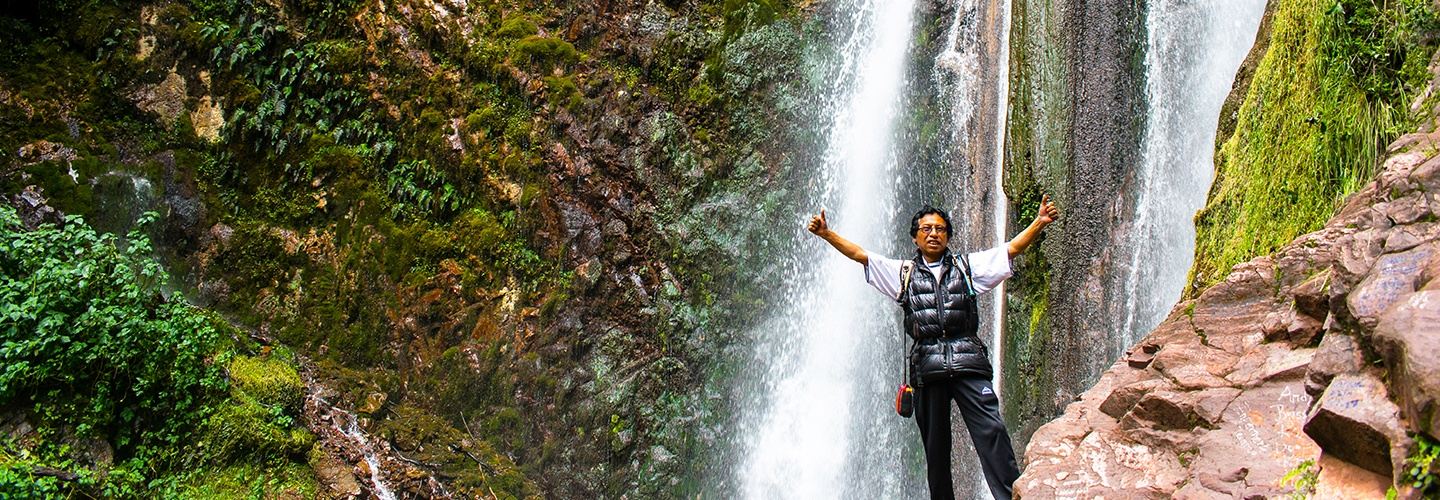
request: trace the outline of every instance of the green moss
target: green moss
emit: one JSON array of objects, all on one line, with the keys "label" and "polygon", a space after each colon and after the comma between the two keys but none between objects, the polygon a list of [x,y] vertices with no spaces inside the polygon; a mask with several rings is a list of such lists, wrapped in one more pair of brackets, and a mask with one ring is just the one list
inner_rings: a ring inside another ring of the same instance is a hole
[{"label": "green moss", "polygon": [[500,28],[495,31],[496,37],[518,39],[530,36],[537,35],[539,31],[538,26],[533,20],[526,16],[512,16],[504,19],[501,24]]},{"label": "green moss", "polygon": [[226,367],[231,380],[231,398],[217,408],[203,426],[200,448],[204,455],[224,461],[258,461],[275,460],[285,462],[301,458],[315,442],[314,436],[299,423],[304,387],[292,360],[287,360],[282,353],[256,357],[237,355]]},{"label": "green moss", "polygon": [[401,406],[396,408],[392,416],[380,424],[379,432],[400,451],[424,463],[441,464],[441,473],[453,478],[459,494],[468,497],[529,498],[538,494],[537,486],[505,455],[497,452],[489,439],[491,435],[470,431],[462,432],[446,420],[417,407]]},{"label": "green moss", "polygon": [[286,252],[284,242],[261,225],[252,223],[238,226],[231,241],[220,249],[215,258],[216,268],[226,270],[226,276],[233,290],[251,299],[262,289],[279,286],[282,281],[288,281],[292,269],[302,263],[302,258]]},{"label": "green moss", "polygon": [[531,65],[540,70],[547,73],[553,69],[566,67],[579,61],[581,55],[572,44],[564,40],[556,38],[537,35],[532,35],[515,42],[513,49],[513,56],[518,62]]},{"label": "green moss", "polygon": [[297,415],[304,395],[305,387],[293,362],[282,359],[279,354],[258,357],[237,356],[226,367],[231,380],[232,391],[237,391],[237,398],[249,398],[264,406],[278,407]]},{"label": "green moss", "polygon": [[161,482],[164,486],[154,492],[161,498],[319,498],[320,488],[310,467],[304,463],[258,464],[241,462],[224,466],[213,466],[201,468]]},{"label": "green moss", "polygon": [[1421,69],[1434,51],[1435,14],[1428,3],[1415,0],[1393,2],[1381,8],[1372,3],[1347,0],[1282,0],[1274,11],[1269,49],[1259,63],[1239,110],[1234,132],[1216,152],[1216,177],[1206,206],[1197,216],[1197,246],[1189,297],[1223,278],[1235,264],[1272,252],[1295,237],[1322,226],[1345,198],[1373,177],[1382,145],[1415,123],[1407,110],[1409,96],[1424,82],[1425,72]]},{"label": "green moss", "polygon": [[546,85],[547,91],[547,98],[552,104],[572,110],[578,108],[583,102],[583,97],[580,92],[573,79],[565,76],[554,76],[550,77],[543,77],[542,80]]}]

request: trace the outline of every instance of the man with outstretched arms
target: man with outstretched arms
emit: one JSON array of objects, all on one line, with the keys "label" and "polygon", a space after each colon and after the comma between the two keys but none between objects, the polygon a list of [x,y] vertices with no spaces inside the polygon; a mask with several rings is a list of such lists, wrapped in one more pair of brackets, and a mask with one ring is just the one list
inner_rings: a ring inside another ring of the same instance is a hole
[{"label": "man with outstretched arms", "polygon": [[916,387],[914,411],[926,455],[927,481],[932,499],[954,499],[951,473],[950,400],[957,402],[976,449],[990,490],[996,499],[1011,499],[1012,485],[1020,473],[991,381],[993,372],[987,347],[978,337],[979,316],[976,296],[992,289],[1012,274],[1009,261],[1029,247],[1046,225],[1057,219],[1060,213],[1046,195],[1042,199],[1036,218],[1026,229],[1004,245],[992,249],[961,255],[950,252],[951,220],[946,212],[926,205],[912,217],[910,231],[918,251],[912,260],[895,260],[869,252],[829,229],[824,210],[808,222],[808,230],[825,240],[845,256],[865,266],[865,278],[871,286],[896,301],[904,312],[904,331],[914,342],[908,353],[910,384]]}]

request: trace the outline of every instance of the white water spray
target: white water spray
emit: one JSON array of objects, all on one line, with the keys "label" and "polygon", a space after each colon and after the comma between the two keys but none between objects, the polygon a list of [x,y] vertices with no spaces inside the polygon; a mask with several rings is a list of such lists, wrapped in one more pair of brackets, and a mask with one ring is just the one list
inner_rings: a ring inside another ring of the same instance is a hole
[{"label": "white water spray", "polygon": [[[785,267],[787,275],[798,277],[783,294],[784,311],[756,332],[756,368],[763,371],[755,400],[739,426],[751,433],[737,471],[743,493],[747,498],[888,498],[911,496],[902,473],[903,449],[913,447],[913,422],[897,418],[887,402],[900,378],[900,351],[892,304],[864,284],[862,269],[798,227],[797,219],[797,233]],[[896,178],[892,148],[893,123],[898,110],[913,8],[911,1],[852,0],[855,5],[837,6],[836,11],[849,16],[850,33],[843,40],[829,108],[833,118],[815,207],[828,206],[830,223],[837,232],[876,251],[894,232]]]},{"label": "white water spray", "polygon": [[333,409],[334,413],[344,417],[345,423],[332,422],[332,426],[338,431],[347,437],[356,442],[362,451],[364,459],[368,466],[370,474],[369,480],[374,489],[373,494],[381,500],[393,500],[397,498],[384,479],[380,461],[374,450],[373,446],[366,435],[359,429],[356,416],[338,409]]},{"label": "white water spray", "polygon": [[[1007,241],[1008,201],[1003,188],[1005,155],[1006,123],[1008,118],[1009,76],[1009,62],[1010,0],[1004,0],[1003,5],[1002,18],[1000,24],[1000,42],[997,85],[998,104],[996,108],[997,115],[995,137],[996,145],[994,163],[994,189],[995,197],[993,219],[994,238],[997,243]],[[1001,282],[993,292],[998,303],[994,308],[992,319],[994,330],[991,344],[994,357],[992,361],[995,367],[994,384],[997,399],[1003,398],[1002,378],[1003,372],[1003,348],[1005,283]]]},{"label": "white water spray", "polygon": [[1149,119],[1143,140],[1142,163],[1137,179],[1136,214],[1126,247],[1130,253],[1123,287],[1126,302],[1119,341],[1112,344],[1111,360],[1116,358],[1162,320],[1182,293],[1193,257],[1195,233],[1192,216],[1202,207],[1213,175],[1213,146],[1220,109],[1231,88],[1236,71],[1253,43],[1266,0],[1152,0],[1148,5],[1147,95]]},{"label": "white water spray", "polygon": [[[955,0],[944,43],[934,61],[933,78],[945,107],[950,128],[939,182],[943,187],[936,194],[946,205],[954,207],[952,218],[957,224],[953,247],[959,252],[969,252],[993,247],[1007,240],[1007,205],[1002,185],[1003,175],[1005,121],[1007,117],[1009,1],[987,2],[979,0]],[[955,469],[957,494],[978,499],[991,498],[980,468],[968,445],[962,419],[957,415],[952,422],[956,439]],[[987,337],[995,369],[993,383],[997,396],[1002,397],[1004,284],[982,298],[982,312],[991,318],[982,322],[980,334]]]}]

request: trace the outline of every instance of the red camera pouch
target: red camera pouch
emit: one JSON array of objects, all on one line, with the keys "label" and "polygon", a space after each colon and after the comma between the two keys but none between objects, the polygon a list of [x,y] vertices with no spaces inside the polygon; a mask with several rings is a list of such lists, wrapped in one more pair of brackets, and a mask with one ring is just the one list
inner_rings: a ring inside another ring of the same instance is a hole
[{"label": "red camera pouch", "polygon": [[911,417],[913,413],[913,389],[907,384],[901,384],[897,393],[895,404],[897,413],[901,416],[907,418]]}]

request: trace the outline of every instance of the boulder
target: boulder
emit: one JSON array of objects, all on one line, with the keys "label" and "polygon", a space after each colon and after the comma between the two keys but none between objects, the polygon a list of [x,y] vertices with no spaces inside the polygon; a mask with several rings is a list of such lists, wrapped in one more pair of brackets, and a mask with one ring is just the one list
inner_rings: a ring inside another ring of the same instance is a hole
[{"label": "boulder", "polygon": [[1432,242],[1400,253],[1388,254],[1379,257],[1369,275],[1364,278],[1346,298],[1346,304],[1351,316],[1366,328],[1372,328],[1377,324],[1379,315],[1401,298],[1417,289],[1421,269],[1440,249],[1440,243]]},{"label": "boulder", "polygon": [[1099,409],[1104,413],[1117,420],[1123,418],[1145,395],[1155,391],[1171,387],[1170,383],[1163,379],[1150,379],[1133,383],[1112,391],[1108,397],[1100,404]]},{"label": "boulder", "polygon": [[1440,192],[1440,156],[1435,156],[1410,171],[1409,176],[1411,182],[1422,187],[1425,192],[1431,193]]},{"label": "boulder", "polygon": [[1329,314],[1329,297],[1328,290],[1331,277],[1331,271],[1327,270],[1313,276],[1291,290],[1294,301],[1296,311],[1303,315],[1322,320]]},{"label": "boulder", "polygon": [[1440,238],[1440,223],[1434,222],[1422,222],[1401,226],[1397,226],[1387,234],[1383,248],[1385,252],[1390,253],[1399,252],[1413,248],[1423,243]]},{"label": "boulder", "polygon": [[330,498],[358,498],[364,490],[349,465],[325,452],[317,452],[313,454],[311,464],[318,482],[325,488]]},{"label": "boulder", "polygon": [[1130,350],[1126,355],[1126,360],[1128,365],[1133,368],[1140,369],[1144,369],[1153,361],[1155,353],[1158,352],[1161,346],[1155,343],[1145,343]]},{"label": "boulder", "polygon": [[1409,225],[1431,214],[1422,192],[1413,192],[1407,196],[1379,205],[1383,207],[1383,211],[1396,225]]},{"label": "boulder", "polygon": [[[1120,420],[1119,427],[1129,441],[1170,450],[1193,449],[1198,430],[1211,426],[1210,422],[1200,416],[1197,410],[1196,398],[1197,392],[1157,391],[1146,395]],[[1207,392],[1221,389],[1208,389]]]},{"label": "boulder", "polygon": [[1364,366],[1363,353],[1354,337],[1343,333],[1331,332],[1322,339],[1313,358],[1307,369],[1306,392],[1313,397],[1318,397],[1337,375],[1356,373]]},{"label": "boulder", "polygon": [[1440,284],[1440,267],[1440,254],[1432,256],[1428,262],[1422,267],[1418,282],[1422,289],[1433,289]]},{"label": "boulder", "polygon": [[1199,418],[1205,427],[1214,428],[1220,423],[1223,413],[1234,400],[1242,393],[1242,389],[1227,387],[1202,390],[1193,394],[1195,415]]},{"label": "boulder", "polygon": [[1304,425],[1304,430],[1327,454],[1389,478],[1392,474],[1391,445],[1406,437],[1398,422],[1399,409],[1388,399],[1384,383],[1367,372],[1337,376],[1322,395]]},{"label": "boulder", "polygon": [[1191,343],[1167,344],[1166,348],[1157,353],[1151,367],[1172,380],[1178,386],[1186,390],[1190,390],[1233,385],[1222,377],[1230,372],[1239,358],[1225,350],[1205,346],[1199,343],[1200,338]]},{"label": "boulder", "polygon": [[[1383,250],[1383,243],[1386,235],[1383,230],[1372,228],[1341,236],[1335,243],[1336,253],[1336,264],[1335,268],[1337,281],[1331,287],[1332,298],[1343,298],[1350,288],[1368,273]],[[1380,218],[1384,218],[1383,214],[1377,214]]]},{"label": "boulder", "polygon": [[1427,290],[1410,294],[1383,314],[1374,332],[1374,339],[1381,356],[1390,370],[1391,388],[1407,420],[1424,432],[1435,435],[1440,431],[1440,290]]},{"label": "boulder", "polygon": [[1253,386],[1272,380],[1300,379],[1305,375],[1307,367],[1311,361],[1316,350],[1311,348],[1294,349],[1286,343],[1267,343],[1249,351],[1235,364],[1232,371],[1224,377],[1237,385],[1246,387]]}]

